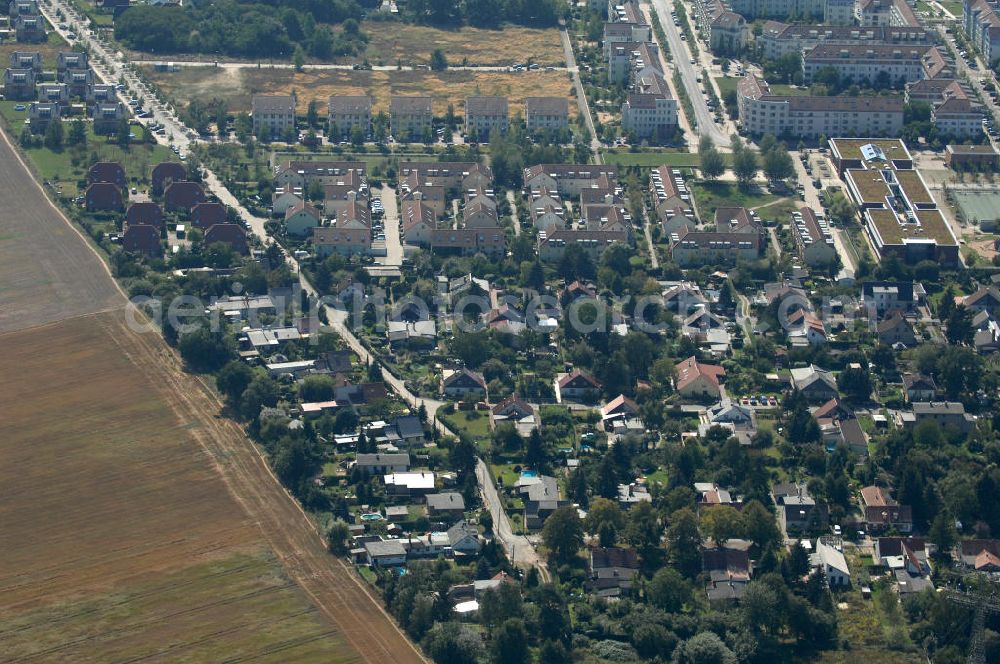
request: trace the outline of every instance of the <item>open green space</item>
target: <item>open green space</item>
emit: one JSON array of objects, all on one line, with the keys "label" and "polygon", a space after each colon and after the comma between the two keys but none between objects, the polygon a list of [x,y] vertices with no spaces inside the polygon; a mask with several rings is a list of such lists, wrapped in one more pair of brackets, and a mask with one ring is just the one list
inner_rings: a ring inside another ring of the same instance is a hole
[{"label": "open green space", "polygon": [[663,165],[678,167],[697,168],[700,164],[700,157],[696,153],[659,151],[653,152],[634,152],[609,150],[603,153],[604,161],[607,165],[628,166],[637,166],[647,168],[651,168]]},{"label": "open green space", "polygon": [[[759,189],[747,190],[741,189],[735,182],[691,182],[688,187],[693,191],[700,215],[703,219],[708,220],[713,219],[716,208],[730,206],[754,208],[778,201],[779,197],[766,193]],[[768,208],[760,212],[764,217]],[[775,210],[770,210],[768,214],[774,214]]]}]

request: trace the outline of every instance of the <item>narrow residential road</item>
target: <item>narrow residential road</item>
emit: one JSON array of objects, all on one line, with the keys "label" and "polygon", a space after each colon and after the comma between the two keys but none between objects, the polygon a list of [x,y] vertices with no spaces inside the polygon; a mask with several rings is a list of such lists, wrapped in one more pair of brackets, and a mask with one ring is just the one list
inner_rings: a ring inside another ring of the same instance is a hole
[{"label": "narrow residential road", "polygon": [[593,156],[594,163],[601,164],[603,158],[601,154],[602,145],[598,138],[588,101],[580,77],[571,41],[568,34],[564,19],[560,19],[560,35],[568,71],[571,73],[577,97],[578,111],[583,116],[590,135],[590,146]]},{"label": "narrow residential road", "polygon": [[[815,187],[800,158],[800,153],[793,151],[790,152],[795,169],[797,181],[804,186],[805,199],[803,206],[810,208],[819,214],[824,210],[819,195],[819,190]],[[832,228],[832,234],[836,251],[840,257],[843,268],[849,269],[852,273],[857,274],[857,266],[853,253],[846,247],[845,242],[841,235],[846,230],[839,228]]]},{"label": "narrow residential road", "polygon": [[690,63],[692,57],[684,42],[680,38],[681,34],[670,18],[672,7],[664,0],[650,0],[656,11],[661,26],[667,38],[669,50],[673,55],[673,61],[679,72],[693,107],[697,124],[696,132],[700,135],[707,135],[718,148],[726,148],[730,147],[730,137],[720,130],[714,121],[714,116],[708,107],[697,80],[695,66]]},{"label": "narrow residential road", "polygon": [[384,212],[383,219],[383,228],[387,253],[385,257],[376,258],[376,262],[381,265],[398,267],[402,264],[403,252],[401,233],[401,223],[395,189],[387,185],[384,185],[373,193],[381,198]]},{"label": "narrow residential road", "polygon": [[[673,81],[674,66],[668,62],[665,56],[667,52],[666,46],[658,43],[658,38],[654,31],[653,40],[658,46],[660,65],[665,75],[665,80],[678,105],[678,123],[684,136],[685,142],[691,152],[696,151],[699,142],[697,133],[680,102],[680,97]],[[641,12],[650,25],[654,25],[649,3],[640,5]]]},{"label": "narrow residential road", "polygon": [[651,230],[651,221],[645,206],[643,208],[643,226],[644,234],[650,257],[651,266],[655,270],[659,270],[659,260],[654,242],[653,242]]},{"label": "narrow residential road", "polygon": [[477,461],[476,473],[480,488],[493,520],[493,532],[503,546],[511,560],[516,566],[524,568],[529,567],[537,568],[542,581],[549,582],[550,578],[547,567],[541,559],[534,547],[526,537],[514,533],[508,516],[503,508],[503,504],[487,466],[480,457]]},{"label": "narrow residential road", "polygon": [[517,238],[521,233],[521,228],[519,220],[516,198],[512,190],[506,190],[506,197],[510,206],[514,233]]}]

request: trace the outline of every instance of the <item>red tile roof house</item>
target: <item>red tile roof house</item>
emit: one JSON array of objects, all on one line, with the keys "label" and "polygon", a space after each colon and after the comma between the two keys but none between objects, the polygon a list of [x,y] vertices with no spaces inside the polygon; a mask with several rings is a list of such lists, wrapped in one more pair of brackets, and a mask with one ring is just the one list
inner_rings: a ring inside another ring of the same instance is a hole
[{"label": "red tile roof house", "polygon": [[163,225],[163,213],[162,209],[158,204],[151,202],[139,202],[129,205],[127,210],[125,221],[127,226],[140,225],[149,225],[160,229]]},{"label": "red tile roof house", "polygon": [[99,183],[111,183],[121,187],[126,186],[126,175],[124,170],[120,163],[116,162],[96,162],[89,168],[87,179],[88,184]]},{"label": "red tile roof house", "polygon": [[89,185],[85,192],[85,209],[90,212],[103,211],[123,211],[124,205],[122,191],[117,185],[105,182],[98,182]]},{"label": "red tile roof house", "polygon": [[194,205],[191,209],[190,214],[192,225],[198,228],[207,229],[217,224],[223,224],[228,223],[227,207],[220,203],[214,202],[205,202]]},{"label": "red tile roof house", "polygon": [[136,225],[127,227],[123,235],[122,246],[124,251],[132,253],[138,253],[148,257],[159,257],[162,253],[162,246],[160,240],[160,233],[154,226],[148,225]]},{"label": "red tile roof house", "polygon": [[175,181],[165,188],[165,202],[167,211],[176,211],[181,210],[188,212],[197,204],[205,201],[206,198],[202,187],[199,183],[186,181]]},{"label": "red tile roof house", "polygon": [[162,195],[168,180],[175,181],[185,181],[187,178],[187,172],[185,166],[177,162],[162,162],[153,167],[151,178],[151,193],[156,196]]},{"label": "red tile roof house", "polygon": [[725,371],[721,366],[699,363],[696,358],[693,356],[675,365],[676,374],[675,387],[678,394],[691,398],[708,398],[719,399],[722,393],[721,378],[725,376]]},{"label": "red tile roof house", "polygon": [[228,245],[235,251],[243,255],[249,255],[249,247],[244,229],[240,225],[224,223],[211,226],[205,233],[203,241],[204,245],[208,246],[215,243],[223,243]]}]

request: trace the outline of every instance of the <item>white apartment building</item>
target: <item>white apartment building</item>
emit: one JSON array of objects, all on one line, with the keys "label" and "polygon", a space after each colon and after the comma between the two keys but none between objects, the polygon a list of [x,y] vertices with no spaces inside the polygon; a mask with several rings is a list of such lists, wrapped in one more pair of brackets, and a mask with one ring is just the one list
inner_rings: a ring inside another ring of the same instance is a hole
[{"label": "white apartment building", "polygon": [[344,138],[349,137],[354,127],[360,127],[365,137],[372,133],[372,110],[374,99],[366,95],[336,95],[330,97],[328,103],[328,125],[331,131],[335,131],[337,137]]},{"label": "white apartment building", "polygon": [[737,95],[740,123],[747,132],[754,135],[772,134],[808,138],[868,135],[896,135],[903,127],[904,102],[898,97],[790,96],[772,95],[765,81],[749,75],[739,82]]},{"label": "white apartment building", "polygon": [[295,97],[287,95],[254,95],[252,99],[252,106],[251,115],[254,134],[269,139],[280,138],[289,131],[295,131]]},{"label": "white apartment building", "polygon": [[902,80],[910,82],[928,78],[936,78],[948,69],[941,53],[934,46],[872,45],[843,45],[821,44],[803,54],[803,74],[805,83],[810,84],[818,71],[830,67],[836,70],[842,79],[849,78],[853,81],[873,81],[884,72],[892,83]]}]

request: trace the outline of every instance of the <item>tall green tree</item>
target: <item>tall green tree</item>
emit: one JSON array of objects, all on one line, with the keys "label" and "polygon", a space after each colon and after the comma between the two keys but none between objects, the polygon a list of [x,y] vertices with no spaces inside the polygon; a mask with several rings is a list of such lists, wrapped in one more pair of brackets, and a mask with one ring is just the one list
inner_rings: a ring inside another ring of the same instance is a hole
[{"label": "tall green tree", "polygon": [[560,564],[569,563],[575,559],[579,550],[583,545],[583,527],[576,508],[572,506],[564,506],[553,512],[545,521],[542,532],[542,538],[554,561]]}]

